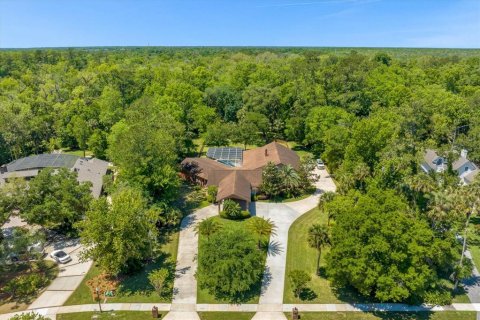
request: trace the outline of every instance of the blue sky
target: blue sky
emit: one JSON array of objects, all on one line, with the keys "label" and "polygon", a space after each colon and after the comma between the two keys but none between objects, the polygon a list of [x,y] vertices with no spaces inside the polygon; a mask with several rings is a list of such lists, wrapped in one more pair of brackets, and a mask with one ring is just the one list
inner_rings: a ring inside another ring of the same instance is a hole
[{"label": "blue sky", "polygon": [[383,47],[431,47],[480,48],[480,0],[235,0],[42,0],[0,0],[0,48],[25,47],[112,46],[183,46],[348,46]]}]

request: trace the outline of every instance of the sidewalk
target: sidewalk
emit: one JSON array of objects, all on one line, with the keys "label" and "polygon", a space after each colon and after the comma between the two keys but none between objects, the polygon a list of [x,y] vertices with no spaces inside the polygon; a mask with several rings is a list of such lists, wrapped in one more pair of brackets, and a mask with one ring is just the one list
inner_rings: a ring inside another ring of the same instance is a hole
[{"label": "sidewalk", "polygon": [[[282,309],[276,312],[290,312],[294,306],[301,312],[371,312],[375,311],[390,312],[436,312],[457,311],[461,312],[480,311],[480,303],[456,303],[446,306],[426,307],[428,306],[414,306],[402,304],[388,303],[374,303],[370,304],[286,304],[282,305]],[[0,314],[0,320],[7,320],[14,315],[19,314],[26,313],[34,311],[45,316],[67,313],[90,312],[94,312],[99,311],[98,304],[86,304],[84,305],[78,305],[57,307],[43,308],[32,310],[27,310],[20,312],[5,314]],[[254,312],[263,313],[261,306],[256,304],[242,304],[238,305],[226,304],[197,304],[195,310],[190,313],[203,312]],[[155,306],[162,312],[169,311],[173,308],[173,304],[135,303],[108,303],[102,305],[102,311],[150,311]]]}]

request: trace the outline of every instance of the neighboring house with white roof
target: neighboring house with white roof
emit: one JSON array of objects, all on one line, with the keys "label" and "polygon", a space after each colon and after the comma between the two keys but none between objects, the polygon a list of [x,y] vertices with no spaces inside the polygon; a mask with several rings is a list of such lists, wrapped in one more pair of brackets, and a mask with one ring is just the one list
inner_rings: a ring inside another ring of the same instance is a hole
[{"label": "neighboring house with white roof", "polygon": [[[457,174],[463,184],[467,184],[471,183],[480,170],[472,161],[468,160],[468,155],[467,150],[462,150],[460,154],[459,158],[452,163],[452,168]],[[438,155],[436,151],[428,148],[425,152],[423,162],[420,167],[427,173],[433,171],[439,173],[445,171],[448,167],[448,162],[446,158],[442,156]]]},{"label": "neighboring house with white roof", "polygon": [[94,158],[88,159],[73,155],[67,154],[40,154],[38,155],[33,155],[15,160],[7,164],[0,166],[0,187],[11,178],[21,178],[30,179],[38,175],[39,171],[45,168],[65,168],[77,173],[77,182],[91,182],[91,188],[92,196],[97,198],[101,195],[103,184],[103,176],[107,173],[109,162]]}]

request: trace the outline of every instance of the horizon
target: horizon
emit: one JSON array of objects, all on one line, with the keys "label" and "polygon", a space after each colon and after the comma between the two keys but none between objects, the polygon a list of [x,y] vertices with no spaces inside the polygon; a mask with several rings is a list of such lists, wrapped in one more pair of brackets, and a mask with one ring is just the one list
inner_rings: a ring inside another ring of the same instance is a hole
[{"label": "horizon", "polygon": [[446,0],[403,1],[369,0],[251,0],[239,2],[214,0],[202,1],[187,0],[183,1],[124,0],[74,1],[47,0],[40,2],[32,0],[5,0],[0,3],[0,49],[82,48],[97,47],[236,47],[353,48],[472,49],[480,49],[480,1],[470,0],[450,1]]}]

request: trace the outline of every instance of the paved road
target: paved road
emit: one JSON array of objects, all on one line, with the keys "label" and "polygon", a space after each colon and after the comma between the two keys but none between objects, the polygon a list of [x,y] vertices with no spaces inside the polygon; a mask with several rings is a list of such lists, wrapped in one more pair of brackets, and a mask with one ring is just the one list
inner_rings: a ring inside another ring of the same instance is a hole
[{"label": "paved road", "polygon": [[79,262],[79,253],[82,248],[78,240],[68,240],[66,241],[58,241],[46,248],[47,255],[47,259],[51,260],[48,254],[54,250],[62,249],[72,257],[72,261],[66,264],[60,264],[59,266],[60,270],[58,276],[42,294],[30,305],[28,309],[34,309],[58,306],[62,306],[79,285],[90,268],[92,263],[91,261],[85,262]]},{"label": "paved road", "polygon": [[[471,277],[468,278],[463,281],[463,285],[466,292],[470,300],[470,302],[475,303],[480,303],[480,274],[477,269],[475,265],[473,265],[473,271]],[[465,253],[466,258],[467,258],[473,261],[472,258],[471,254],[469,250],[468,249]],[[477,312],[477,317],[475,319],[480,320],[480,312]]]}]

